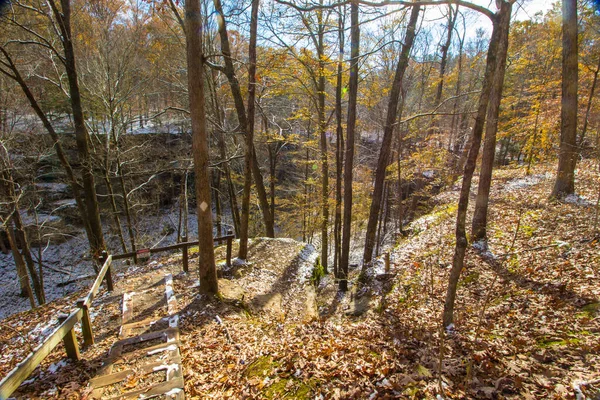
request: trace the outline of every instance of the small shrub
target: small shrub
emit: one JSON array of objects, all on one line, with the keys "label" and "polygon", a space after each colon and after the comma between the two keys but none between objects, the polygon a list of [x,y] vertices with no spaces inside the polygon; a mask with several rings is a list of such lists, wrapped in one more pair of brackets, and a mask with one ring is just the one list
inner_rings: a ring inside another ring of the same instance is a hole
[{"label": "small shrub", "polygon": [[310,281],[316,287],[318,286],[321,280],[325,275],[325,272],[323,267],[320,262],[320,258],[318,256],[315,262]]}]

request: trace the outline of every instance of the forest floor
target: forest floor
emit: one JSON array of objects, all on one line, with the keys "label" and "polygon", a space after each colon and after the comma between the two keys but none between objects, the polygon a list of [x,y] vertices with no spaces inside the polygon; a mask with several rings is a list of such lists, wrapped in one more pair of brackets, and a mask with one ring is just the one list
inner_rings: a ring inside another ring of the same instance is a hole
[{"label": "forest floor", "polygon": [[[177,298],[185,390],[188,398],[340,398],[425,398],[596,399],[600,394],[600,237],[595,229],[599,177],[595,166],[584,161],[579,166],[576,186],[579,193],[563,202],[548,201],[554,173],[541,165],[527,177],[523,168],[503,168],[495,171],[490,208],[487,251],[477,244],[469,248],[457,295],[454,334],[441,336],[440,320],[454,245],[454,226],[459,186],[455,186],[435,197],[435,210],[410,224],[411,236],[401,240],[391,252],[391,271],[374,273],[371,282],[363,287],[353,284],[346,294],[339,293],[330,274],[317,281],[311,279],[316,253],[312,247],[289,239],[257,239],[251,242],[249,265],[225,273],[220,281],[221,297],[198,296],[195,274],[180,274],[180,254],[152,260],[147,266],[116,269],[121,276],[114,293],[102,295],[95,303],[94,313],[99,343],[81,352],[85,362],[66,362],[60,346],[16,393],[16,397],[61,398],[89,397],[88,380],[93,377],[118,333],[121,294],[130,279],[153,273],[173,273]],[[40,333],[27,334],[38,323],[36,333],[52,328],[44,326],[60,308],[75,303],[73,298],[3,320],[0,332],[0,376],[4,375],[39,339]],[[224,248],[219,248],[216,257],[223,262]]]}]

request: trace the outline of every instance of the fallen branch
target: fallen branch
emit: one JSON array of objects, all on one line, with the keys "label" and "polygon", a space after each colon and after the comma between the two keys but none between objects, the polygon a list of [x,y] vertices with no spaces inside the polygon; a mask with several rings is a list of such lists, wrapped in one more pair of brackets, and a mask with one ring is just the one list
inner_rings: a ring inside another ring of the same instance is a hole
[{"label": "fallen branch", "polygon": [[554,247],[559,247],[564,244],[562,243],[555,243],[555,244],[540,246],[522,250],[514,252],[503,253],[503,254],[498,255],[498,257],[505,257],[519,254],[532,251],[536,251]]},{"label": "fallen branch", "polygon": [[93,279],[97,276],[95,274],[91,274],[89,275],[85,275],[76,277],[72,279],[62,282],[57,283],[56,287],[62,287],[66,286],[70,284],[89,279]]}]

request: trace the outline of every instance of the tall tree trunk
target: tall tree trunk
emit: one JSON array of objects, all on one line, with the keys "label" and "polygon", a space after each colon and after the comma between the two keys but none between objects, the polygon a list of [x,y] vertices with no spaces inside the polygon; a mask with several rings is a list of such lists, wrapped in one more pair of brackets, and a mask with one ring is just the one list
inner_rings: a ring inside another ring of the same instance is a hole
[{"label": "tall tree trunk", "polygon": [[220,194],[221,174],[222,174],[220,169],[217,169],[215,173],[215,183],[214,188],[215,198],[216,218],[216,222],[217,236],[222,236],[223,232],[222,227],[222,207],[221,203]]},{"label": "tall tree trunk", "polygon": [[[304,176],[304,194],[303,201],[304,199],[303,210],[303,230],[302,228],[303,236],[303,242],[307,242],[308,238],[308,228],[309,202],[309,186],[308,182],[309,174],[309,169],[310,151],[308,146],[306,146]],[[311,132],[310,119],[307,130],[307,142],[310,141]]]},{"label": "tall tree trunk", "polygon": [[563,22],[562,41],[562,86],[561,109],[561,138],[560,151],[557,175],[551,195],[554,198],[562,198],[575,192],[574,176],[578,153],[576,140],[577,126],[577,115],[578,101],[577,97],[578,85],[578,64],[577,11],[577,0],[562,0],[562,7]]},{"label": "tall tree trunk", "polygon": [[380,212],[386,172],[389,161],[389,156],[391,149],[393,134],[396,124],[403,77],[408,65],[409,57],[416,33],[416,26],[419,16],[420,8],[419,4],[412,7],[409,23],[408,23],[404,42],[398,62],[389,98],[387,114],[382,143],[379,156],[375,177],[375,182],[369,216],[367,227],[361,275],[364,275],[372,260],[378,217]]},{"label": "tall tree trunk", "polygon": [[443,326],[447,328],[453,324],[454,318],[454,306],[457,286],[464,263],[464,258],[468,242],[466,235],[466,217],[472,180],[481,143],[487,108],[497,61],[497,51],[500,38],[502,33],[498,23],[498,18],[496,14],[493,23],[493,30],[488,49],[485,73],[478,105],[477,112],[469,148],[465,162],[462,184],[459,199],[456,224],[456,241],[452,267],[450,273],[443,314]]},{"label": "tall tree trunk", "polygon": [[[325,26],[323,20],[323,12],[320,8],[317,12],[318,30],[317,39],[318,74],[317,87],[318,118],[320,141],[322,185],[321,190],[321,205],[322,209],[321,222],[321,264],[324,270],[324,273],[328,273],[328,236],[329,214],[329,173],[326,130],[327,128],[327,122],[325,119],[325,88],[326,84],[325,69],[325,60],[324,34]],[[323,4],[323,0],[320,0],[320,4]]]},{"label": "tall tree trunk", "polygon": [[340,260],[340,272],[339,290],[344,291],[348,291],[348,272],[351,234],[352,210],[352,190],[355,136],[357,113],[358,80],[359,66],[360,37],[359,14],[359,4],[358,0],[351,0],[351,52],[348,107],[347,124],[347,136],[345,152],[344,177],[344,201],[343,222],[342,245]]},{"label": "tall tree trunk", "polygon": [[[237,201],[237,197],[234,184],[231,177],[231,172],[230,168],[229,163],[224,163],[225,176],[227,181],[228,191],[230,203],[230,208],[232,215],[232,219],[236,236],[239,238],[240,234],[240,218],[238,205]],[[227,156],[225,142],[224,134],[221,130],[218,135],[218,140],[221,159],[225,160]]]},{"label": "tall tree trunk", "polygon": [[6,232],[9,244],[11,248],[16,267],[19,283],[21,290],[21,295],[26,295],[28,298],[32,309],[36,307],[35,299],[31,287],[24,260],[18,249],[18,245],[15,237],[13,228],[10,223],[12,218],[7,221],[5,225]]},{"label": "tall tree trunk", "polygon": [[[531,144],[528,149],[528,162],[526,171],[526,175],[529,176],[530,174],[531,166],[533,161],[534,151],[534,147],[537,141],[538,130],[540,113],[541,107],[541,102],[536,111],[536,116],[534,126],[532,139]],[[508,149],[508,142],[505,147]]]},{"label": "tall tree trunk", "polygon": [[[127,228],[128,234],[130,241],[130,246],[131,250],[134,254],[134,263],[137,263],[136,246],[136,239],[133,225],[133,221],[131,213],[127,190],[124,177],[123,165],[121,162],[118,147],[117,149],[116,158],[117,168],[118,166],[117,173],[119,177],[123,202],[124,210],[127,223]],[[187,212],[185,215],[185,227],[187,227]],[[185,229],[185,233],[187,236],[187,229]]]},{"label": "tall tree trunk", "polygon": [[242,203],[241,226],[241,231],[238,256],[239,259],[246,260],[248,255],[248,228],[251,186],[252,186],[252,168],[254,148],[253,141],[254,133],[255,111],[256,85],[256,65],[257,51],[256,46],[259,0],[252,0],[250,31],[249,54],[248,81],[248,97],[247,120],[246,145],[245,166],[244,171],[245,177]]},{"label": "tall tree trunk", "polygon": [[192,145],[194,164],[198,222],[200,292],[217,294],[218,290],[218,284],[214,254],[210,178],[208,164],[209,160],[208,139],[205,116],[204,79],[203,73],[202,24],[199,0],[185,0],[186,47],[187,53],[188,89],[193,141]]},{"label": "tall tree trunk", "polygon": [[[436,91],[436,96],[434,102],[434,107],[436,107],[440,104],[442,96],[448,55],[449,50],[452,40],[452,36],[458,13],[458,5],[456,10],[454,10],[451,4],[448,4],[448,23],[445,43],[440,45],[441,49],[441,55],[439,75],[439,79]],[[438,122],[435,116],[433,116],[433,122],[430,130],[430,134],[433,134],[437,128]]]},{"label": "tall tree trunk", "polygon": [[580,135],[579,142],[579,147],[583,146],[586,133],[587,133],[587,129],[589,122],[589,118],[594,95],[598,79],[598,76],[600,72],[600,56],[599,59],[598,64],[594,72],[594,76],[588,99],[584,121],[583,127]]},{"label": "tall tree trunk", "polygon": [[[223,167],[226,180],[232,220],[236,237],[240,237],[240,218],[236,192],[231,176],[231,170],[229,162],[224,162]],[[215,76],[210,74],[211,80],[208,81],[211,82],[210,88],[212,92],[211,97],[213,101],[214,112],[218,117],[218,121],[223,122],[224,120],[223,112],[218,99],[215,84]],[[227,153],[225,139],[225,133],[221,127],[217,127],[217,139],[221,160],[227,160]]]},{"label": "tall tree trunk", "polygon": [[[106,135],[104,169],[104,178],[110,200],[116,232],[117,232],[121,245],[123,253],[127,253],[127,247],[125,241],[115,197],[114,191],[110,177],[110,164],[109,159],[111,138]],[[111,104],[111,136],[115,138],[114,125],[115,121],[112,106]]]},{"label": "tall tree trunk", "polygon": [[85,123],[85,119],[82,105],[75,59],[75,51],[73,45],[71,27],[71,15],[70,0],[61,0],[61,10],[56,6],[55,1],[51,0],[50,4],[55,18],[58,22],[61,33],[61,40],[65,57],[65,67],[69,88],[69,92],[79,159],[82,168],[81,172],[84,191],[84,195],[91,236],[91,250],[94,257],[106,248],[103,235],[97,198],[92,162],[89,149],[89,135]]},{"label": "tall tree trunk", "polygon": [[498,121],[504,81],[508,48],[508,44],[512,3],[503,1],[499,12],[498,21],[502,33],[498,47],[497,63],[492,84],[488,109],[484,147],[483,148],[481,167],[479,178],[479,182],[474,214],[472,222],[472,241],[487,240],[487,220],[489,199],[496,148],[496,137],[498,126]]},{"label": "tall tree trunk", "polygon": [[[10,211],[8,218],[14,225],[14,235],[12,239],[11,248],[18,251],[17,244],[21,244],[22,252],[19,254],[23,257],[21,259],[18,255],[15,259],[16,264],[24,258],[26,267],[32,282],[35,295],[40,305],[45,303],[45,295],[42,281],[37,273],[33,259],[31,255],[31,250],[21,217],[19,205],[19,197],[12,174],[13,169],[7,149],[2,146],[0,150],[4,150],[0,157],[0,192],[4,201],[6,201]],[[6,230],[8,235],[13,235],[13,230],[11,225],[7,223]],[[23,281],[20,286],[23,287]],[[17,266],[19,270],[19,264]]]},{"label": "tall tree trunk", "polygon": [[[276,184],[276,173],[277,161],[279,149],[278,141],[274,143],[268,143],[267,147],[269,156],[269,176],[270,198],[270,210],[273,221],[275,218],[275,198],[276,192],[275,188]],[[263,115],[262,121],[265,134],[268,138],[268,122],[267,117]]]},{"label": "tall tree trunk", "polygon": [[334,275],[337,279],[339,275],[338,267],[340,261],[341,245],[342,206],[342,187],[343,161],[344,155],[343,153],[344,145],[342,121],[342,76],[344,45],[344,16],[340,5],[339,9],[338,32],[339,48],[337,69],[336,86],[335,111],[336,117],[336,195],[334,227]]},{"label": "tall tree trunk", "polygon": [[[33,288],[38,304],[42,305],[46,303],[44,287],[41,282],[42,282],[36,269],[34,261],[31,255],[31,250],[29,242],[18,208],[15,208],[13,215],[13,220],[17,238],[22,247],[22,254],[33,285]],[[15,201],[15,207],[19,206]]]},{"label": "tall tree trunk", "polygon": [[[226,23],[223,12],[222,5],[220,0],[213,0],[214,5],[216,10],[219,15],[218,21],[218,25],[221,47],[221,51],[223,55],[224,65],[223,71],[228,80],[232,94],[240,128],[245,135],[249,129],[246,111],[239,83],[235,73],[231,53]],[[262,176],[258,162],[254,146],[253,145],[252,158],[252,173],[263,217],[267,237],[274,237],[274,222],[270,213],[270,209]]]}]

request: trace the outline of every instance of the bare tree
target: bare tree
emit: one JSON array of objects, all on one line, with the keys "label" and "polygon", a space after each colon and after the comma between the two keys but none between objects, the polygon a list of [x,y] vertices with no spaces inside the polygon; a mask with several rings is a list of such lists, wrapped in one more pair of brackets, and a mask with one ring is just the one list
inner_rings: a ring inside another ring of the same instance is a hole
[{"label": "bare tree", "polygon": [[456,224],[456,242],[452,266],[450,274],[442,318],[443,326],[447,328],[453,324],[454,318],[454,307],[458,282],[464,263],[464,259],[468,242],[466,234],[466,217],[472,180],[481,143],[484,125],[498,59],[498,49],[503,36],[501,18],[502,12],[507,6],[506,2],[502,0],[500,10],[492,16],[493,29],[487,54],[486,67],[482,88],[478,103],[477,112],[465,165],[459,199]]},{"label": "bare tree", "polygon": [[[237,78],[232,59],[226,21],[222,5],[220,0],[213,0],[214,5],[218,15],[219,34],[221,46],[221,52],[223,56],[224,63],[223,67],[212,65],[222,71],[228,79],[241,131],[246,135],[248,131],[248,120],[239,82]],[[255,149],[253,146],[252,153],[252,173],[263,217],[267,237],[274,237],[274,222],[271,214],[263,179],[258,163]]]},{"label": "bare tree", "polygon": [[498,128],[498,121],[504,81],[508,48],[508,40],[512,7],[512,2],[503,2],[501,8],[499,17],[502,31],[502,36],[498,47],[497,64],[492,85],[488,109],[484,146],[483,148],[480,174],[474,214],[472,222],[472,241],[487,240],[487,218],[490,192],[494,162],[496,150],[496,136]]},{"label": "bare tree", "polygon": [[386,171],[389,162],[389,158],[391,150],[393,134],[396,123],[398,112],[398,107],[402,86],[402,81],[408,64],[410,52],[416,35],[416,25],[419,17],[420,5],[414,5],[411,10],[410,19],[406,29],[406,33],[404,42],[398,62],[391,88],[383,137],[375,177],[375,182],[367,227],[363,260],[363,264],[361,274],[364,275],[366,268],[370,265],[375,245],[375,239],[379,214],[381,209]]}]

